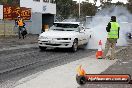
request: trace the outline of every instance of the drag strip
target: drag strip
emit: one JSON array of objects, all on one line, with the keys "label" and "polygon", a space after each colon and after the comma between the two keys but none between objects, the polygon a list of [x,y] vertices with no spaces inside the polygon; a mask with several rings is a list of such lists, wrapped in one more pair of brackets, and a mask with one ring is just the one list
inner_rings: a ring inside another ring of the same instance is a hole
[{"label": "drag strip", "polygon": [[[5,52],[7,53],[2,53],[1,51],[0,56],[1,56],[0,59],[1,62],[0,67],[0,81],[2,81],[1,86],[1,88],[3,88],[2,84],[3,85],[7,80],[12,80],[12,79],[16,81],[16,79],[18,80],[22,78],[27,76],[27,75],[36,73],[40,71],[44,70],[57,66],[65,64],[70,62],[75,61],[82,58],[90,56],[92,54],[94,54],[94,50],[89,50],[79,49],[77,52],[73,53],[66,49],[67,50],[61,49],[49,49],[45,51],[41,51],[37,48],[31,48],[27,49],[17,49],[12,51],[10,50]],[[15,74],[19,74],[19,76],[17,75]],[[7,84],[8,82],[6,83]]]},{"label": "drag strip", "polygon": [[[99,74],[105,71],[110,67],[115,64],[119,60],[117,59],[113,60],[103,59],[95,59],[95,56],[93,52],[90,56],[84,58],[68,63],[64,65],[59,66],[49,69],[48,69],[45,71],[40,72],[42,73],[31,75],[22,79],[18,81],[16,85],[13,87],[18,88],[38,88],[36,87],[43,88],[43,87],[50,88],[99,88],[97,87],[102,88],[104,88],[104,86],[107,88],[107,86],[102,84],[90,84],[90,85],[88,84],[81,86],[78,85],[76,81],[76,74],[77,74],[76,70],[79,65],[82,65],[85,70],[87,74]],[[123,51],[124,52],[126,48],[127,47],[123,47],[120,49],[118,49],[116,53],[119,53]],[[115,87],[111,87],[111,86],[108,88],[118,88],[117,85]],[[119,55],[121,56],[120,53]],[[112,70],[111,72],[113,72]],[[106,74],[108,74],[107,72]]]}]

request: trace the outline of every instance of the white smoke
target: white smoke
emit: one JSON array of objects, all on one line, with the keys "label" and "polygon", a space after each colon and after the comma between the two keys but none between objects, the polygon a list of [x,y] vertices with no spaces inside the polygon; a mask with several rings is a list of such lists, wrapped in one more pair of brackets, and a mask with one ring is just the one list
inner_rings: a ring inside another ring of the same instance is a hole
[{"label": "white smoke", "polygon": [[89,49],[96,49],[98,48],[98,44],[99,40],[102,40],[103,45],[103,49],[104,47],[106,42],[107,36],[106,27],[109,21],[110,21],[110,17],[112,16],[116,16],[117,18],[117,22],[119,23],[120,27],[120,38],[118,39],[117,46],[126,46],[127,44],[126,37],[126,33],[130,31],[131,30],[131,26],[132,26],[130,23],[132,22],[132,16],[125,7],[117,6],[119,7],[112,6],[114,7],[106,8],[98,12],[94,18],[93,16],[92,22],[88,25],[86,26],[90,27],[93,32],[92,35],[92,37],[89,41],[89,43],[87,47]]}]

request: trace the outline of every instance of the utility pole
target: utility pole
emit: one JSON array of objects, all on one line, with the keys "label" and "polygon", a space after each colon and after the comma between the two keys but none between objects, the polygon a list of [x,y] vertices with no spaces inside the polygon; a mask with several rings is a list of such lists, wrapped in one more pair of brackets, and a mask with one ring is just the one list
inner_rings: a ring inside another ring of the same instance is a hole
[{"label": "utility pole", "polygon": [[79,1],[79,21],[80,19],[80,0]]}]

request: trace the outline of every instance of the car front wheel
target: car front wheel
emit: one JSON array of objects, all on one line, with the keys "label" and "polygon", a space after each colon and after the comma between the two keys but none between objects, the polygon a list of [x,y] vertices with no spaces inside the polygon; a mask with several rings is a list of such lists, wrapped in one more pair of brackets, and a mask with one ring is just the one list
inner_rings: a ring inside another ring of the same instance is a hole
[{"label": "car front wheel", "polygon": [[83,49],[86,49],[88,44],[89,43],[87,43],[83,45]]},{"label": "car front wheel", "polygon": [[78,48],[78,43],[77,39],[75,39],[72,46],[71,50],[74,52],[76,52]]}]

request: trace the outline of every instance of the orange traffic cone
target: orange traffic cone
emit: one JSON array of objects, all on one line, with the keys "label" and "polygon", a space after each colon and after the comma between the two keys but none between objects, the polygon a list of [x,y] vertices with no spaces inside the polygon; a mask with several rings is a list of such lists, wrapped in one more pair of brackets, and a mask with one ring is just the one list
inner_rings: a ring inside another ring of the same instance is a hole
[{"label": "orange traffic cone", "polygon": [[102,59],[103,54],[102,49],[102,43],[100,39],[99,43],[99,47],[97,52],[96,53],[96,58],[98,59]]}]

